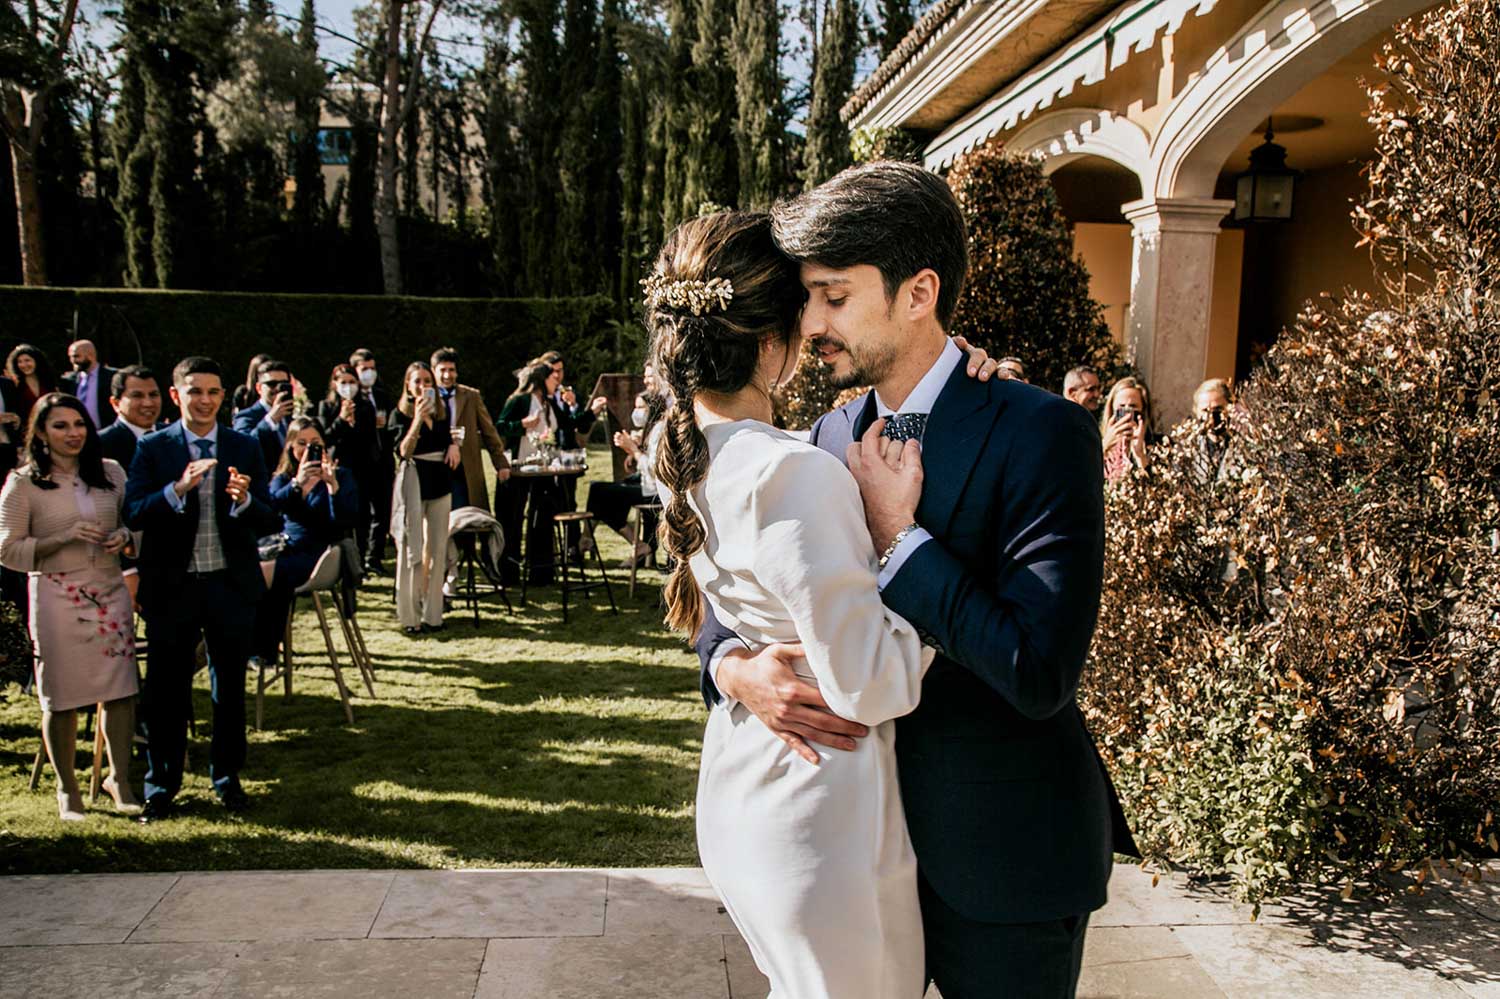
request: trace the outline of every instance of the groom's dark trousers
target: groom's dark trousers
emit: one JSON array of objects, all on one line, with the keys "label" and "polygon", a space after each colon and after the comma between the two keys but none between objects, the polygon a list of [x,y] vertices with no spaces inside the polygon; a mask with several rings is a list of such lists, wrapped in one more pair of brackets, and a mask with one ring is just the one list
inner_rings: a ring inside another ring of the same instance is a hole
[{"label": "groom's dark trousers", "polygon": [[[909,556],[881,593],[887,606],[906,617],[939,653],[925,679],[919,708],[897,722],[896,750],[905,812],[918,863],[929,973],[947,999],[1048,999],[1075,995],[1088,914],[1104,905],[1113,852],[1136,852],[1114,790],[1086,728],[1075,695],[1098,615],[1103,567],[1103,483],[1099,434],[1083,407],[1018,381],[969,379],[964,358],[955,368],[930,415],[923,438],[925,481],[916,521],[934,536]],[[878,416],[873,392],[818,420],[811,441],[841,459]],[[710,617],[698,639],[704,697],[711,707],[719,698],[705,667],[714,649],[733,634]]]}]

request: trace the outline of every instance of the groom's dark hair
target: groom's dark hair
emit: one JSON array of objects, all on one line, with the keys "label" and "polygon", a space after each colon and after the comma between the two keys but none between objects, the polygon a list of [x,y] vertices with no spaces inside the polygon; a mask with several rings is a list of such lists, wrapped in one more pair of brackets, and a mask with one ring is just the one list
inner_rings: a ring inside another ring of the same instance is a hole
[{"label": "groom's dark hair", "polygon": [[846,169],[827,182],[795,198],[777,203],[771,210],[775,244],[792,259],[838,269],[869,263],[881,272],[888,301],[892,301],[901,283],[924,269],[931,268],[941,280],[935,315],[942,328],[949,328],[968,268],[966,227],[959,205],[944,179],[913,163],[877,161]]}]

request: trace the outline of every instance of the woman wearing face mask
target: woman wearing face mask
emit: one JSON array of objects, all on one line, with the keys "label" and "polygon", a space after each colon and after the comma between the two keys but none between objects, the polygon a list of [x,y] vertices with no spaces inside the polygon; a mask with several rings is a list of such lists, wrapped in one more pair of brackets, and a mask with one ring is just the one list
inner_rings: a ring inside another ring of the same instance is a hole
[{"label": "woman wearing face mask", "polygon": [[352,476],[361,498],[357,515],[356,534],[364,556],[374,511],[368,498],[383,490],[388,497],[390,486],[388,473],[382,476],[379,463],[384,455],[377,426],[376,409],[368,394],[364,392],[357,372],[349,364],[338,364],[331,372],[326,398],[318,404],[317,417],[328,451]]},{"label": "woman wearing face mask", "polygon": [[633,553],[624,561],[624,567],[643,564],[653,551],[655,538],[655,517],[649,517],[644,525],[645,537],[637,538],[634,525],[629,522],[632,506],[657,501],[658,489],[654,468],[655,456],[665,424],[661,421],[668,407],[665,397],[648,391],[637,396],[632,416],[633,432],[616,431],[613,444],[626,452],[626,465],[637,470],[618,483],[594,482],[590,486],[586,508],[633,545]]}]

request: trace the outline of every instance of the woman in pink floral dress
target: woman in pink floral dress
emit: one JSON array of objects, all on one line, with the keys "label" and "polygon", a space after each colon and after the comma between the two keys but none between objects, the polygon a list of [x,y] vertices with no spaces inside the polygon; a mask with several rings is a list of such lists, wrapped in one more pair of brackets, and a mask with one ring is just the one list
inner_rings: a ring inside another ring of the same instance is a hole
[{"label": "woman in pink floral dress", "polygon": [[84,807],[75,772],[76,709],[96,703],[104,704],[101,720],[112,774],[103,784],[121,812],[139,811],[128,774],[134,726],[134,699],[139,687],[134,648],[132,606],[118,558],[131,544],[131,534],[120,517],[126,477],[120,465],[103,457],[100,439],[81,403],[71,395],[50,393],[41,397],[33,410],[21,464],[0,493],[0,564],[29,573],[30,621],[45,746],[58,778],[58,811],[64,822],[84,819]]}]

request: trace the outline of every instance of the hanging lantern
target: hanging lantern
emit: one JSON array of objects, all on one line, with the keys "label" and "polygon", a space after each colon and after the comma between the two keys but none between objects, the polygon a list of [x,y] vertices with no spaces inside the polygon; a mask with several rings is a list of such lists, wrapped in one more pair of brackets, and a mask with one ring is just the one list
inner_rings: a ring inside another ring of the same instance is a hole
[{"label": "hanging lantern", "polygon": [[1288,221],[1292,217],[1294,188],[1299,172],[1286,167],[1286,149],[1273,141],[1274,134],[1269,118],[1263,143],[1250,153],[1250,168],[1237,176],[1234,220],[1243,222]]}]

